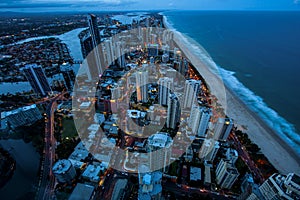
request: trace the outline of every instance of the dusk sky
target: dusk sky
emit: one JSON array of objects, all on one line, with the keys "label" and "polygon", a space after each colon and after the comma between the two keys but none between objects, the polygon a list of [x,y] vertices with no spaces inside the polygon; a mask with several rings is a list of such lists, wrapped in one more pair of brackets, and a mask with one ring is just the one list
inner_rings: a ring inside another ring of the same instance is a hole
[{"label": "dusk sky", "polygon": [[175,9],[186,10],[300,10],[300,0],[148,0],[78,0],[1,0],[0,7],[0,11],[23,11],[27,12],[34,11],[83,11],[98,11],[121,10],[155,10],[166,9],[171,10]]}]

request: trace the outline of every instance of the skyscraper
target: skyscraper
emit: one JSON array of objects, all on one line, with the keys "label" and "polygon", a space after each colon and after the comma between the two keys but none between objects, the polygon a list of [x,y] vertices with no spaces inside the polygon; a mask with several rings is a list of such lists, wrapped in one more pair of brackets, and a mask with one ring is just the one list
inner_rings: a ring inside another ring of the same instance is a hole
[{"label": "skyscraper", "polygon": [[189,79],[191,80],[186,80],[185,85],[184,93],[184,97],[183,108],[191,108],[193,104],[197,98],[197,96],[200,90],[201,85],[201,81],[199,80]]},{"label": "skyscraper", "polygon": [[204,137],[208,126],[211,115],[211,111],[209,108],[201,107],[194,105],[193,106],[191,110],[191,114],[188,123],[189,127],[191,128],[193,133],[197,133],[198,136]]},{"label": "skyscraper", "polygon": [[30,83],[30,84],[35,92],[36,93],[42,95],[40,96],[45,96],[50,92],[52,92],[51,88],[48,82],[42,67],[35,64],[30,64],[28,65],[27,65],[23,68],[21,68],[21,71],[23,71],[25,75],[25,76]]},{"label": "skyscraper", "polygon": [[88,55],[93,49],[93,45],[92,38],[90,33],[87,33],[87,34],[83,36],[80,40],[82,53],[83,58],[85,59]]},{"label": "skyscraper", "polygon": [[170,95],[169,93],[168,104],[167,123],[167,128],[170,128],[175,129],[180,119],[180,107],[179,98],[176,93],[171,93]]},{"label": "skyscraper", "polygon": [[[83,56],[87,56],[87,60],[88,68],[89,71],[88,76],[90,80],[98,81],[99,77],[103,72],[103,68],[105,67],[104,60],[104,58],[102,49],[100,33],[97,24],[97,18],[94,14],[90,14],[87,16],[90,35],[86,36],[82,42],[82,47],[86,49],[83,50]],[[88,53],[93,52],[90,54]]]},{"label": "skyscraper", "polygon": [[137,100],[139,102],[147,102],[148,100],[148,88],[147,84],[148,82],[148,71],[144,70],[141,70],[136,72],[136,82]]},{"label": "skyscraper", "polygon": [[185,76],[188,70],[188,62],[186,58],[184,58],[181,60],[180,69],[179,67],[179,72],[184,76]]},{"label": "skyscraper", "polygon": [[68,90],[72,90],[75,82],[76,76],[73,70],[69,64],[68,64],[65,63],[60,66],[60,70],[64,78],[66,86]]},{"label": "skyscraper", "polygon": [[125,66],[125,57],[124,42],[122,41],[119,41],[115,42],[115,53],[117,61],[117,65],[118,64],[120,68],[124,68]]},{"label": "skyscraper", "polygon": [[215,140],[214,145],[211,151],[205,156],[205,160],[208,161],[209,161],[213,162],[217,154],[219,149],[220,149],[220,145],[218,141],[216,141]]},{"label": "skyscraper", "polygon": [[237,162],[238,156],[238,152],[234,149],[228,148],[226,152],[226,159],[233,164],[235,164],[236,160]]},{"label": "skyscraper", "polygon": [[246,199],[248,200],[261,199],[265,200],[274,199],[283,199],[288,200],[299,199],[300,193],[300,177],[297,175],[293,173],[289,173],[287,176],[280,174],[275,173],[266,180],[259,188],[259,192],[253,191],[251,195]]},{"label": "skyscraper", "polygon": [[173,78],[163,77],[164,78],[160,78],[158,82],[159,86],[159,104],[162,105],[167,105],[168,101],[168,98],[170,93],[173,88]]},{"label": "skyscraper", "polygon": [[88,20],[88,24],[91,36],[92,36],[92,41],[94,49],[97,45],[99,45],[101,41],[100,34],[99,29],[98,31],[97,19],[96,15],[92,14],[90,14],[87,16]]},{"label": "skyscraper", "polygon": [[221,160],[217,167],[216,172],[216,181],[218,185],[222,188],[230,189],[238,177],[239,175],[238,170],[229,162],[223,159],[221,159]]},{"label": "skyscraper", "polygon": [[104,42],[105,51],[106,57],[106,65],[108,66],[114,63],[114,53],[112,44],[112,40],[110,39],[106,39]]},{"label": "skyscraper", "polygon": [[176,46],[173,51],[173,57],[174,61],[179,62],[180,62],[181,58],[181,52]]},{"label": "skyscraper", "polygon": [[151,135],[148,139],[148,145],[149,151],[152,153],[149,153],[150,157],[150,169],[151,171],[155,171],[161,169],[162,172],[166,172],[168,167],[170,163],[170,159],[172,150],[172,146],[173,142],[172,138],[166,133],[162,132],[158,132],[158,133]]},{"label": "skyscraper", "polygon": [[215,124],[214,131],[214,139],[219,140],[227,140],[228,137],[233,127],[233,123],[231,119],[227,118],[219,118],[217,123]]},{"label": "skyscraper", "polygon": [[205,140],[203,142],[199,151],[198,157],[202,159],[203,159],[212,151],[213,151],[214,146],[215,142],[213,139],[209,139],[205,138]]}]

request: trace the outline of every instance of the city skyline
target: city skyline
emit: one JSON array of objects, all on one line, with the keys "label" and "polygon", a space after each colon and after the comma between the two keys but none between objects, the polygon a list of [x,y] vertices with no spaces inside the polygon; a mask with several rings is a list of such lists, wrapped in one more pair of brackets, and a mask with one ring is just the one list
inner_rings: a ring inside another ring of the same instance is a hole
[{"label": "city skyline", "polygon": [[[268,200],[270,196],[279,198],[283,196],[290,200],[299,196],[300,182],[299,171],[300,167],[298,149],[289,144],[266,119],[260,116],[261,111],[254,110],[229,85],[235,81],[228,81],[222,76],[223,70],[212,58],[208,58],[205,50],[198,44],[191,43],[188,38],[178,32],[170,30],[167,22],[174,22],[165,15],[158,12],[118,13],[117,18],[114,14],[88,12],[84,14],[65,15],[61,13],[44,17],[9,17],[0,20],[9,27],[2,27],[4,34],[1,38],[1,79],[4,84],[18,85],[25,81],[30,87],[21,92],[1,94],[0,149],[0,158],[5,158],[0,171],[7,174],[4,180],[0,178],[0,193],[7,195],[4,199],[17,199],[25,196],[29,199],[70,199],[79,198],[83,200],[102,199],[212,199],[253,199]],[[197,16],[186,12],[194,18],[180,22],[196,30],[208,17]],[[39,154],[29,159],[25,158],[29,154],[13,146],[22,140]],[[32,171],[32,183],[26,183],[25,175],[30,171],[23,162],[32,160],[37,157],[36,170]],[[215,32],[218,36],[216,42],[220,43],[228,37],[220,26],[216,25],[216,29],[208,30],[207,39]],[[102,0],[102,5],[137,5],[140,1]],[[53,0],[38,0],[36,8],[40,8]],[[170,7],[172,1],[161,1],[161,8],[167,2]],[[1,180],[9,189],[2,191]],[[267,192],[275,186],[277,190],[271,193]],[[178,11],[180,20],[186,17]],[[233,15],[243,16],[242,12],[237,12]],[[295,12],[288,12],[288,16],[294,16]],[[22,4],[30,1],[13,1]],[[231,45],[222,51],[230,51]],[[89,0],[83,1],[89,6]],[[228,20],[232,28],[232,20]],[[18,187],[14,182],[25,188]],[[248,36],[244,33],[240,36]],[[221,20],[222,14],[217,21]],[[226,2],[237,2],[232,0]]]},{"label": "city skyline", "polygon": [[300,4],[299,0],[283,0],[275,1],[267,0],[263,1],[257,0],[246,0],[248,1],[232,0],[225,1],[217,0],[190,1],[186,0],[181,1],[167,0],[155,0],[151,1],[133,0],[98,0],[94,1],[88,0],[65,0],[58,2],[54,0],[40,0],[36,1],[28,0],[13,0],[15,1],[5,0],[0,3],[1,8],[0,12],[4,12],[8,11],[13,12],[55,12],[60,11],[64,12],[69,11],[83,12],[92,11],[96,12],[99,11],[121,11],[150,10],[300,10]]}]

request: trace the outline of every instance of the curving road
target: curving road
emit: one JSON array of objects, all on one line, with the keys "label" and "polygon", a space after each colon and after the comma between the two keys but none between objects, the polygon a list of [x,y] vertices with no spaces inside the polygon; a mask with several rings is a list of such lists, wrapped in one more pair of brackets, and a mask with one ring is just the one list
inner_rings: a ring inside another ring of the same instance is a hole
[{"label": "curving road", "polygon": [[52,166],[54,161],[55,155],[55,143],[56,141],[54,137],[54,112],[56,109],[57,105],[56,101],[61,98],[62,98],[65,93],[63,93],[59,95],[51,99],[51,100],[47,107],[46,112],[47,120],[45,124],[45,136],[44,140],[45,144],[44,149],[44,153],[43,160],[41,166],[41,174],[40,176],[38,188],[35,200],[41,200],[54,199],[53,195],[55,183],[55,178],[53,174],[52,173]]}]

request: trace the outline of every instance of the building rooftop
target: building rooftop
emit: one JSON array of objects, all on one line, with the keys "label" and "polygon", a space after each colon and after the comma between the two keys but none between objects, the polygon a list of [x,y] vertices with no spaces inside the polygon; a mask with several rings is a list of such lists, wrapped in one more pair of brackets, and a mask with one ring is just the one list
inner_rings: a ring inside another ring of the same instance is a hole
[{"label": "building rooftop", "polygon": [[71,165],[72,167],[71,161],[70,161],[66,159],[62,159],[64,160],[60,160],[55,163],[52,169],[54,173],[59,174],[63,174],[70,169]]},{"label": "building rooftop", "polygon": [[201,168],[195,167],[190,167],[190,180],[193,181],[197,181],[202,179],[201,176]]},{"label": "building rooftop", "polygon": [[92,102],[82,102],[80,105],[80,109],[88,109],[90,107],[91,103]]},{"label": "building rooftop", "polygon": [[134,119],[143,118],[147,115],[146,114],[145,112],[142,112],[138,110],[127,110],[127,114],[129,117]]},{"label": "building rooftop", "polygon": [[71,155],[69,156],[69,160],[70,159],[74,160],[79,161],[83,160],[88,156],[89,152],[85,147],[81,141],[75,148]]},{"label": "building rooftop", "polygon": [[89,131],[98,131],[100,127],[100,125],[98,124],[91,124],[88,128]]},{"label": "building rooftop", "polygon": [[90,200],[92,198],[94,191],[94,186],[89,185],[80,183],[78,183],[72,193],[69,198],[69,200]]},{"label": "building rooftop", "polygon": [[21,112],[26,111],[31,109],[35,109],[36,108],[36,104],[31,104],[33,105],[18,108],[14,110],[9,111],[1,112],[1,119],[3,119],[11,115],[20,113]]},{"label": "building rooftop", "polygon": [[210,184],[211,182],[211,167],[209,165],[205,165],[205,173],[204,182]]},{"label": "building rooftop", "polygon": [[83,171],[82,177],[90,180],[96,182],[100,180],[99,173],[105,169],[104,167],[100,165],[95,165],[91,164],[89,165],[88,165],[84,172]]},{"label": "building rooftop", "polygon": [[149,145],[157,147],[159,147],[163,148],[167,146],[171,145],[172,141],[171,137],[166,133],[160,132],[157,133],[149,137],[148,140]]}]

